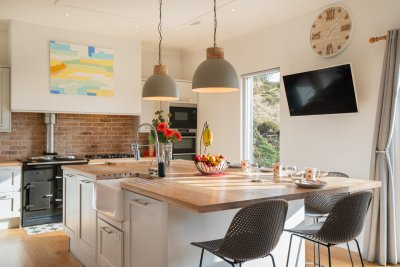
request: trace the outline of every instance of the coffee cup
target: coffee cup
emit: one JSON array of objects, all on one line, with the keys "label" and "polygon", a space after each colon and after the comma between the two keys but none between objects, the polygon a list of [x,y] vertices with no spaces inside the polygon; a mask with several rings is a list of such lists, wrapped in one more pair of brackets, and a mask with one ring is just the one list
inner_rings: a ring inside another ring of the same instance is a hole
[{"label": "coffee cup", "polygon": [[249,161],[247,160],[242,160],[241,163],[241,168],[242,172],[248,172],[249,166]]},{"label": "coffee cup", "polygon": [[304,178],[308,181],[315,181],[318,177],[319,179],[320,173],[320,171],[315,168],[309,167],[304,169]]},{"label": "coffee cup", "polygon": [[282,164],[280,163],[274,163],[272,166],[273,171],[273,175],[274,177],[278,177],[282,176]]}]

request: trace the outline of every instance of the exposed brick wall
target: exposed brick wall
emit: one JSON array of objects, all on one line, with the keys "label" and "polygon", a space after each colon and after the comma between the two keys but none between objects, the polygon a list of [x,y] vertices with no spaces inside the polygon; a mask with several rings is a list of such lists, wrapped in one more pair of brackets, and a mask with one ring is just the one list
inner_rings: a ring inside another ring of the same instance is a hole
[{"label": "exposed brick wall", "polygon": [[[138,117],[117,115],[99,115],[77,114],[57,114],[57,121],[55,127],[55,149],[58,154],[66,154],[82,156],[88,154],[115,153],[131,153],[130,144],[135,141],[134,130],[138,125]],[[46,150],[46,127],[44,123],[44,114],[40,113],[12,113],[12,131],[9,133],[0,133],[0,160],[22,159],[34,155],[40,155]],[[147,139],[147,134],[139,134],[142,141]]]}]

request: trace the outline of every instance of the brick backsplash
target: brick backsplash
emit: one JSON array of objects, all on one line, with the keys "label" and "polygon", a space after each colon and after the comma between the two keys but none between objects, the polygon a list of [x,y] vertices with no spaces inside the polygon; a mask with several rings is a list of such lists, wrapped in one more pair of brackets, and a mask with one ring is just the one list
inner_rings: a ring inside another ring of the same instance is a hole
[{"label": "brick backsplash", "polygon": [[[59,154],[77,155],[82,156],[88,154],[115,153],[131,153],[130,144],[135,140],[134,133],[138,125],[138,117],[118,115],[101,115],[79,114],[57,114],[55,128],[55,151]],[[14,112],[12,115],[12,131],[8,133],[4,132],[0,133],[0,160],[5,160],[22,159],[34,155],[41,155],[46,149],[46,127],[43,113],[24,113]],[[147,134],[141,132],[140,137],[142,143],[147,139]]]}]

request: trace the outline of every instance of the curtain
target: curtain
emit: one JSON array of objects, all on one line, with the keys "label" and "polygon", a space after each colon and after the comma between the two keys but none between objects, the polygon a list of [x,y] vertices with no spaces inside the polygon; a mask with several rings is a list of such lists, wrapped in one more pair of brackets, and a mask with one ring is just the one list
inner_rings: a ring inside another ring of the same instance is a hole
[{"label": "curtain", "polygon": [[368,261],[375,261],[382,265],[391,264],[396,264],[398,260],[396,236],[395,192],[394,177],[394,156],[395,154],[393,138],[396,114],[397,98],[399,87],[400,44],[399,36],[400,30],[392,30],[388,32],[381,79],[377,109],[374,137],[373,141],[375,152],[372,157],[370,178],[374,180],[381,181],[382,187],[378,190],[374,190],[374,197],[370,207],[369,217],[366,224],[364,242],[364,255]]}]

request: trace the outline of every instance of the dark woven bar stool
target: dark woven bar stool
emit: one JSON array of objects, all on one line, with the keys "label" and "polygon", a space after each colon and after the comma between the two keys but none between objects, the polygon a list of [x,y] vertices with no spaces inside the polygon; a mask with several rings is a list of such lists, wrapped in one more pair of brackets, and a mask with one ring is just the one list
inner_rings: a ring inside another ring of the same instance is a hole
[{"label": "dark woven bar stool", "polygon": [[[312,218],[314,223],[318,223],[319,219],[326,218],[334,205],[337,201],[349,193],[339,193],[337,194],[317,194],[306,197],[304,201],[305,205],[305,216]],[[327,177],[344,177],[348,178],[349,176],[343,173],[339,172],[328,172]],[[314,262],[314,266],[316,262],[315,243],[313,248]],[[350,253],[349,245],[347,245],[349,253]]]},{"label": "dark woven bar stool", "polygon": [[[293,235],[313,242],[318,244],[318,264],[320,267],[320,252],[319,245],[327,246],[328,251],[329,267],[331,267],[331,262],[330,247],[338,244],[351,242],[353,239],[356,242],[362,266],[364,266],[361,253],[358,242],[355,238],[359,235],[362,230],[367,212],[372,196],[372,192],[360,192],[346,195],[336,202],[325,221],[326,222],[312,224],[300,225],[292,229],[286,229],[284,230],[292,233],[290,240],[286,267],[288,266]],[[350,254],[351,263],[353,267],[353,261]]]},{"label": "dark woven bar stool", "polygon": [[273,265],[275,267],[275,262],[273,257],[270,253],[277,245],[284,228],[288,206],[287,200],[269,200],[260,203],[254,204],[239,210],[234,217],[224,238],[215,240],[200,242],[192,242],[191,244],[201,248],[200,267],[202,266],[203,255],[205,250],[219,257],[233,266],[248,261],[269,256],[271,257]]}]

